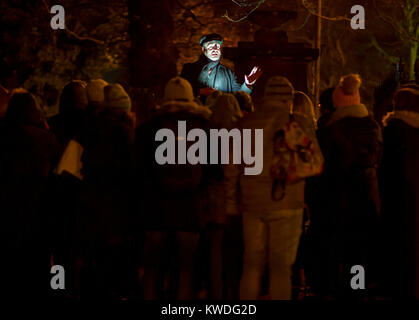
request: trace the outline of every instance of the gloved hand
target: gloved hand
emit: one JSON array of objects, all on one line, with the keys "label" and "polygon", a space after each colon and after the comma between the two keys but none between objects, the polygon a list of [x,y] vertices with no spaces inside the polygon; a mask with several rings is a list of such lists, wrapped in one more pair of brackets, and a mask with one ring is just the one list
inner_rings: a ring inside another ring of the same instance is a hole
[{"label": "gloved hand", "polygon": [[252,86],[262,74],[262,70],[257,66],[254,66],[252,70],[249,75],[245,75],[245,82],[247,86]]}]

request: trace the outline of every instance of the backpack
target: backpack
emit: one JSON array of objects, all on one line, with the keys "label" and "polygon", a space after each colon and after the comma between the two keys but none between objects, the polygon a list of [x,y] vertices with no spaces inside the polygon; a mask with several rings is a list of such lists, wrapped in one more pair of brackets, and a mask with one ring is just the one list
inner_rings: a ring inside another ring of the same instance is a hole
[{"label": "backpack", "polygon": [[301,126],[295,119],[293,115],[290,115],[290,120],[285,126],[274,133],[273,149],[274,147],[273,157],[270,169],[271,177],[273,179],[272,196],[273,200],[281,200],[285,195],[285,186],[300,181],[308,177],[319,175],[323,169],[323,156],[317,143],[311,139]]}]

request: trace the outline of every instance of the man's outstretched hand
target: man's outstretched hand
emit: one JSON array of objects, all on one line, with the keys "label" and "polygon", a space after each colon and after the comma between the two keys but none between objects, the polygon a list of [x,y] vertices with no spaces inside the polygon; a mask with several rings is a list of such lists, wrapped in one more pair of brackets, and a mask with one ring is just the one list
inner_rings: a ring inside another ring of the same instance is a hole
[{"label": "man's outstretched hand", "polygon": [[257,80],[262,74],[262,70],[257,66],[254,66],[252,70],[249,75],[245,75],[245,82],[247,86],[249,86],[254,85],[254,84]]}]

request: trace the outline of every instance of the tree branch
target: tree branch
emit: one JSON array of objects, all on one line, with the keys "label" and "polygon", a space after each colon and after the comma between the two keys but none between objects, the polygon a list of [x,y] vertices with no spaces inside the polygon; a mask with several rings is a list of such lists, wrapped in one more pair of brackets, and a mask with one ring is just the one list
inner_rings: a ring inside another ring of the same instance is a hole
[{"label": "tree branch", "polygon": [[262,4],[267,0],[259,0],[259,1],[255,7],[251,10],[244,16],[241,18],[237,20],[235,20],[229,17],[227,9],[226,12],[222,17],[225,17],[228,21],[233,22],[240,22],[246,19],[252,13],[257,9],[259,8],[261,4]]},{"label": "tree branch", "polygon": [[[204,24],[200,22],[196,16],[192,11],[193,8],[188,8],[181,4],[180,1],[176,0],[176,2],[179,6],[180,7],[186,11],[187,11],[190,17],[201,26],[205,26]],[[197,5],[195,6],[193,7],[195,7],[199,6]]]},{"label": "tree branch", "polygon": [[[91,37],[85,36],[81,36],[77,34],[66,26],[64,30],[65,30],[65,32],[77,39],[81,41],[86,40],[94,42],[101,45],[105,43],[104,41],[96,39]],[[42,0],[45,8],[47,11],[49,15],[50,13],[50,7],[46,0]]]},{"label": "tree branch", "polygon": [[321,15],[320,15],[314,11],[306,5],[305,0],[301,0],[301,3],[304,8],[311,14],[315,16],[319,17],[326,20],[333,21],[351,21],[351,19],[347,17],[342,16],[334,17],[329,17]]},{"label": "tree branch", "polygon": [[372,46],[378,50],[382,55],[392,63],[396,63],[400,60],[396,57],[394,57],[390,55],[383,49],[381,47],[378,43],[375,37],[373,36],[372,35],[372,40],[371,42]]}]

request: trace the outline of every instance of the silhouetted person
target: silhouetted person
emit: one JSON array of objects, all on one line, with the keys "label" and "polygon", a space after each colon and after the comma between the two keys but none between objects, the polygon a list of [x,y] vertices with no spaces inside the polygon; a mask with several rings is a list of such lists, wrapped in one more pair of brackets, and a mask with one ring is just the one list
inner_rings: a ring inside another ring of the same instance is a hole
[{"label": "silhouetted person", "polygon": [[[94,124],[87,129],[84,141],[84,151],[82,157],[84,177],[84,183],[81,194],[80,213],[78,219],[78,226],[79,240],[84,266],[82,277],[82,295],[92,298],[120,299],[126,295],[128,289],[127,278],[132,272],[133,265],[128,262],[127,251],[127,243],[132,223],[131,217],[135,214],[132,208],[133,199],[131,195],[132,179],[134,175],[134,137],[135,117],[131,110],[131,99],[120,84],[112,84],[104,87],[104,109],[98,116]],[[92,272],[89,277],[88,272]]]},{"label": "silhouetted person", "polygon": [[[381,187],[383,203],[383,238],[384,242],[383,261],[386,267],[383,275],[383,281],[390,296],[394,298],[419,298],[418,266],[419,248],[418,234],[419,226],[419,114],[419,87],[413,88],[403,87],[396,91],[393,101],[394,111],[386,115],[384,122],[384,142],[383,159],[381,169]],[[388,275],[388,270],[392,270],[393,277]]]},{"label": "silhouetted person", "polygon": [[54,135],[47,131],[40,109],[33,95],[23,90],[16,90],[12,95],[8,105],[4,125],[0,130],[0,199],[2,218],[2,264],[3,274],[2,287],[5,295],[11,299],[33,299],[44,298],[50,286],[50,244],[53,239],[50,234],[48,218],[45,209],[46,196],[45,192],[46,180],[51,170],[58,161],[59,153],[59,145]]},{"label": "silhouetted person", "polygon": [[79,139],[82,131],[85,125],[86,115],[86,109],[88,102],[85,82],[79,80],[75,80],[68,83],[63,89],[60,97],[59,108],[59,113],[51,118],[49,121],[50,130],[55,134],[57,138],[64,148],[66,146],[70,139]]},{"label": "silhouetted person", "polygon": [[[206,212],[207,174],[203,164],[157,164],[156,159],[156,150],[162,142],[156,140],[156,132],[161,129],[170,129],[174,132],[176,140],[171,143],[186,138],[178,134],[178,121],[186,121],[187,131],[200,127],[208,133],[208,119],[211,114],[209,109],[196,103],[193,94],[191,85],[184,79],[179,76],[170,80],[166,86],[163,104],[157,107],[154,117],[137,129],[136,143],[137,167],[138,180],[141,185],[140,193],[142,200],[141,214],[146,234],[144,254],[144,298],[148,300],[162,298],[163,281],[166,265],[175,276],[169,287],[169,298],[192,299],[196,297],[196,262],[200,232],[204,227]],[[189,140],[187,147],[192,144]]]},{"label": "silhouetted person", "polygon": [[[382,141],[380,127],[369,113],[365,105],[361,104],[359,89],[361,82],[359,75],[351,74],[341,78],[340,82],[333,92],[333,103],[336,108],[324,128],[324,136],[320,141],[325,158],[324,175],[326,183],[322,185],[328,188],[323,191],[322,201],[327,205],[324,213],[329,222],[328,226],[330,235],[328,248],[332,248],[331,257],[328,262],[329,277],[333,278],[331,291],[338,290],[333,293],[361,295],[367,291],[354,290],[350,287],[351,267],[355,265],[362,265],[366,270],[370,270],[374,250],[373,245],[377,236],[377,220],[380,209],[380,202],[378,190],[377,171],[381,153]],[[370,284],[373,277],[367,279],[366,285]]]}]

